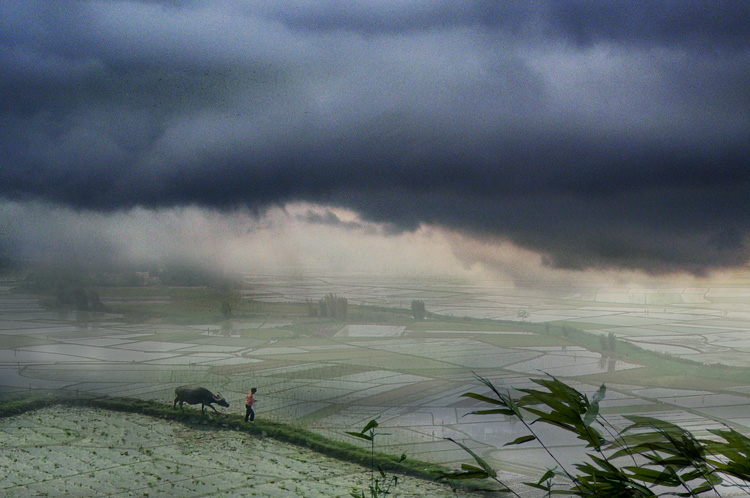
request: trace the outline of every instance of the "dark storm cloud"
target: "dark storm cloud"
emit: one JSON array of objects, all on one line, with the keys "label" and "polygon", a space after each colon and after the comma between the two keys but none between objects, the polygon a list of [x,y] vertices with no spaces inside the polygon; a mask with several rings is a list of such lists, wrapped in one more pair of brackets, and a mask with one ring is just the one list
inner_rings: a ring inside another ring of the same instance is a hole
[{"label": "dark storm cloud", "polygon": [[555,0],[528,2],[506,2],[494,0],[455,0],[451,2],[419,1],[378,1],[353,3],[345,0],[332,0],[325,2],[303,2],[292,7],[285,4],[273,3],[254,5],[250,10],[256,13],[274,18],[301,30],[345,30],[371,34],[420,31],[451,26],[482,26],[502,29],[517,34],[557,36],[579,44],[589,44],[604,41],[626,42],[640,44],[697,42],[739,47],[746,45],[750,28],[747,23],[750,6],[731,0],[659,0],[632,2],[624,2],[601,0]]},{"label": "dark storm cloud", "polygon": [[634,268],[655,272],[688,271],[696,273],[748,263],[750,164],[750,6],[744,2],[570,2],[297,2],[35,2],[0,1],[0,94],[0,196],[17,201],[42,200],[76,208],[108,212],[135,207],[194,205],[223,208],[245,205],[256,209],[298,201],[350,207],[367,219],[410,231],[427,222],[491,240],[508,240],[541,253],[549,265],[570,268]]},{"label": "dark storm cloud", "polygon": [[639,43],[707,43],[739,47],[746,46],[749,29],[747,22],[750,7],[731,0],[720,0],[709,2],[698,0],[662,0],[631,2],[584,0],[561,0],[548,3],[553,23],[560,31],[580,43],[588,44],[603,40]]}]

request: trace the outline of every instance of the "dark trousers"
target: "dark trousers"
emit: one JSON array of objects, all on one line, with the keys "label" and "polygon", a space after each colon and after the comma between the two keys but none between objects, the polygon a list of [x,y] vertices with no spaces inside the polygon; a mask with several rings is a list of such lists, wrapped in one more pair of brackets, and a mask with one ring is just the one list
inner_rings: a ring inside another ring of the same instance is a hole
[{"label": "dark trousers", "polygon": [[250,421],[254,421],[255,415],[255,414],[251,406],[246,405],[245,423],[246,422],[248,421],[248,416]]}]

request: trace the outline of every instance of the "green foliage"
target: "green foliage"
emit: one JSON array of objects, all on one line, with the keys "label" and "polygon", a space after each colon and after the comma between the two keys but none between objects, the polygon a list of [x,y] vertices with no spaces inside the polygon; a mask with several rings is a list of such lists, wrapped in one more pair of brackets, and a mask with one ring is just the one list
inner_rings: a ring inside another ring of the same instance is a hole
[{"label": "green foliage", "polygon": [[425,305],[424,301],[420,300],[412,300],[411,305],[411,311],[412,315],[415,320],[424,320],[426,316],[426,312]]},{"label": "green foliage", "polygon": [[[617,432],[599,412],[599,404],[604,398],[607,389],[602,385],[591,398],[552,376],[531,380],[542,389],[532,388],[517,389],[524,395],[515,400],[508,391],[499,391],[489,379],[477,377],[489,390],[489,394],[467,393],[462,395],[488,404],[491,408],[470,412],[476,415],[500,414],[516,418],[523,423],[528,433],[505,445],[520,445],[536,441],[558,465],[545,473],[538,481],[524,484],[550,494],[565,494],[577,496],[630,497],[684,496],[696,497],[704,493],[720,496],[719,485],[745,489],[750,485],[750,439],[732,429],[709,430],[716,438],[702,439],[673,423],[650,417],[632,415],[625,418],[632,424]],[[566,469],[533,430],[533,424],[544,423],[572,433],[585,443],[588,450],[585,461]],[[479,456],[466,446],[452,439],[474,459],[477,465],[463,464],[461,470],[443,475],[446,479],[488,478],[500,483],[494,470]],[[556,485],[566,489],[553,490]],[[505,489],[517,496],[516,492]]]},{"label": "green foliage", "polygon": [[226,320],[226,318],[230,318],[232,315],[232,306],[229,300],[226,299],[221,302],[220,310],[222,315]]},{"label": "green foliage", "polygon": [[88,311],[103,312],[107,311],[106,306],[102,303],[98,292],[91,290],[87,291],[81,287],[68,288],[64,287],[59,287],[57,293],[55,306],[63,308],[72,308],[79,311]]},{"label": "green foliage", "polygon": [[[378,424],[376,419],[372,419],[358,432],[345,432],[349,435],[370,442],[370,447],[371,461],[370,465],[371,469],[371,477],[369,487],[370,497],[373,498],[381,497],[390,494],[392,488],[395,488],[398,484],[399,476],[394,474],[387,474],[382,466],[377,465],[377,477],[375,471],[375,437],[378,435],[383,435],[387,433],[376,432]],[[363,490],[352,490],[351,495],[355,498],[366,498],[367,496]],[[405,452],[397,462],[401,464],[406,458]]]},{"label": "green foliage", "polygon": [[609,351],[614,352],[616,349],[617,340],[615,334],[610,331],[606,336],[602,335],[599,336],[601,348],[604,351]]},{"label": "green foliage", "polygon": [[[286,313],[287,303],[260,305],[252,300],[242,298],[239,292],[226,291],[209,287],[143,287],[134,292],[132,289],[109,288],[100,290],[105,301],[115,301],[108,306],[112,312],[122,314],[125,320],[131,322],[144,322],[152,320],[158,320],[176,324],[202,324],[222,322],[228,319],[240,319],[250,316],[257,316],[260,312],[280,314]],[[267,312],[264,308],[271,309]]]},{"label": "green foliage", "polygon": [[555,485],[554,481],[556,466],[555,468],[547,470],[537,482],[531,482],[523,483],[533,488],[539,489],[546,492],[547,496],[551,496],[554,485]]},{"label": "green foliage", "polygon": [[346,298],[332,294],[328,294],[318,302],[319,311],[319,315],[323,317],[330,317],[346,321],[348,309],[348,301]]}]

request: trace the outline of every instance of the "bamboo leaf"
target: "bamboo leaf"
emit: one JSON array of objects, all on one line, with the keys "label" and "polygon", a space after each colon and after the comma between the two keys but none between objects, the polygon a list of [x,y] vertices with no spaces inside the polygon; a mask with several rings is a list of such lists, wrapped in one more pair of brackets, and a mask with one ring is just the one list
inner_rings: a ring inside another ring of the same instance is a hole
[{"label": "bamboo leaf", "polygon": [[471,472],[475,472],[480,471],[484,472],[484,469],[481,468],[470,464],[463,463],[461,466],[462,470]]},{"label": "bamboo leaf", "polygon": [[631,472],[631,477],[638,480],[654,484],[670,485],[674,485],[678,484],[671,476],[669,473],[662,470],[656,470],[644,467],[627,466],[622,469]]},{"label": "bamboo leaf", "polygon": [[602,384],[593,397],[593,401],[597,403],[601,402],[604,398],[606,393],[606,388],[605,384]]},{"label": "bamboo leaf", "polygon": [[488,478],[489,476],[486,471],[479,467],[468,464],[462,464],[461,468],[464,472],[448,472],[441,474],[440,478],[449,479],[481,479]]},{"label": "bamboo leaf", "polygon": [[544,481],[554,478],[555,474],[555,473],[554,469],[548,469],[541,477],[538,481],[538,483],[542,483]]},{"label": "bamboo leaf", "polygon": [[348,432],[348,431],[344,433],[352,436],[363,439],[368,441],[372,441],[373,437],[367,434],[365,434],[358,432]]},{"label": "bamboo leaf", "polygon": [[477,394],[478,393],[468,392],[470,393],[465,393],[460,396],[467,397],[471,398],[488,403],[500,405],[505,406],[505,403],[501,400],[496,399],[488,396]]},{"label": "bamboo leaf", "polygon": [[585,414],[583,421],[585,427],[590,427],[593,422],[595,421],[598,416],[599,412],[599,403],[605,397],[606,388],[604,384],[602,384],[598,391],[594,394],[593,399],[588,409]]},{"label": "bamboo leaf", "polygon": [[445,438],[448,440],[458,445],[459,446],[472,456],[477,463],[486,474],[491,477],[496,477],[497,475],[496,471],[483,459],[467,446],[451,438]]},{"label": "bamboo leaf", "polygon": [[530,441],[536,440],[536,437],[532,435],[525,435],[527,436],[522,436],[511,442],[504,444],[503,446],[515,445],[519,445]]},{"label": "bamboo leaf", "polygon": [[589,409],[585,414],[583,421],[583,425],[586,427],[590,427],[593,422],[595,421],[598,416],[599,412],[599,407],[598,403],[592,403]]},{"label": "bamboo leaf", "polygon": [[373,429],[377,428],[379,424],[377,422],[374,418],[368,422],[368,423],[361,431],[361,433],[364,433],[372,429]]},{"label": "bamboo leaf", "polygon": [[462,479],[485,479],[489,477],[485,472],[480,470],[476,472],[451,473],[447,473],[440,476],[445,479],[451,479],[455,480]]},{"label": "bamboo leaf", "polygon": [[549,491],[550,487],[549,485],[546,485],[538,483],[528,482],[524,482],[525,485],[533,488],[538,489],[545,491]]},{"label": "bamboo leaf", "polygon": [[508,409],[490,409],[486,410],[479,410],[470,412],[469,414],[479,415],[498,414],[513,416],[515,415],[513,411]]},{"label": "bamboo leaf", "polygon": [[703,485],[692,488],[692,492],[695,495],[710,491],[714,488],[709,484],[705,484]]}]

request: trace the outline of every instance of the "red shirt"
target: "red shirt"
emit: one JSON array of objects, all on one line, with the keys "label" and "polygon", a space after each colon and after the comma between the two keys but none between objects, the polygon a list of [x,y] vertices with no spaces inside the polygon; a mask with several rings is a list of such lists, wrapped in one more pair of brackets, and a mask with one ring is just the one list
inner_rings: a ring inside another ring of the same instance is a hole
[{"label": "red shirt", "polygon": [[251,393],[246,396],[246,406],[248,406],[252,407],[255,401],[254,395],[255,394]]}]

